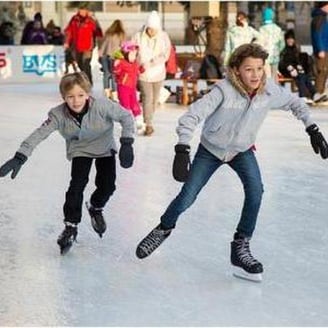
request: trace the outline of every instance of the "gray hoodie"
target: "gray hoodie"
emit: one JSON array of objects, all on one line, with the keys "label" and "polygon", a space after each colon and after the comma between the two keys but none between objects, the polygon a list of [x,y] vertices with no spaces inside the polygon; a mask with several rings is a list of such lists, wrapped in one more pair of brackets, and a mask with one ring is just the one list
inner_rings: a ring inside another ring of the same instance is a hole
[{"label": "gray hoodie", "polygon": [[104,98],[96,99],[90,97],[89,102],[89,110],[84,116],[80,125],[70,113],[65,102],[49,111],[47,120],[28,137],[22,143],[18,151],[28,157],[39,143],[48,137],[53,132],[57,130],[63,137],[66,141],[66,149],[67,159],[70,160],[75,157],[90,157],[95,158],[111,156],[117,151],[113,133],[114,129],[114,121],[118,122],[122,125],[121,137],[134,137],[135,126],[133,117],[131,113],[123,108],[117,103]]},{"label": "gray hoodie", "polygon": [[266,81],[261,92],[255,95],[252,99],[231,83],[229,79],[224,79],[216,84],[211,91],[202,98],[189,106],[189,110],[179,119],[177,130],[180,144],[189,144],[191,140],[196,127],[204,120],[201,136],[201,144],[209,151],[223,161],[229,161],[240,152],[247,151],[255,142],[257,133],[270,109],[278,109],[291,110],[298,120],[302,120],[306,128],[314,123],[310,117],[309,109],[303,100],[286,89],[277,84],[272,80]]}]

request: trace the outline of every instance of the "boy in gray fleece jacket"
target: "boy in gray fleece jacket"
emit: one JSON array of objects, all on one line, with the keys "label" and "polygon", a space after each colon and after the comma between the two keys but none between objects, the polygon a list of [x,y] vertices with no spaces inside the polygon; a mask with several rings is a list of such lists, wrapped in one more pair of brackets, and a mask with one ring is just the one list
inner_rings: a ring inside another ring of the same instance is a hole
[{"label": "boy in gray fleece jacket", "polygon": [[[248,245],[254,231],[262,197],[263,189],[261,175],[253,149],[257,133],[263,121],[271,108],[279,108],[290,109],[295,116],[304,123],[306,131],[309,135],[313,149],[325,159],[328,157],[328,145],[318,127],[311,119],[307,105],[298,97],[294,95],[271,80],[266,80],[264,69],[267,53],[261,46],[254,44],[243,44],[234,51],[229,59],[227,77],[216,84],[210,92],[201,99],[191,105],[189,109],[179,120],[177,131],[179,140],[175,148],[176,153],[173,165],[173,176],[178,181],[185,182],[180,192],[168,207],[162,216],[160,224],[147,235],[139,244],[136,251],[137,257],[144,258],[150,255],[171,233],[175,226],[180,214],[193,204],[199,192],[218,168],[224,164],[228,165],[237,173],[244,187],[245,198],[241,215],[231,246],[231,262],[236,276],[259,282],[262,278],[263,267],[261,263],[252,256]],[[196,127],[204,120],[199,146],[191,167],[189,157],[190,149],[189,145]]]},{"label": "boy in gray fleece jacket", "polygon": [[59,86],[64,102],[49,111],[47,120],[26,139],[22,143],[15,156],[0,167],[0,176],[3,177],[12,171],[11,178],[14,179],[22,166],[38,144],[45,139],[53,132],[57,130],[66,141],[66,147],[67,159],[71,161],[71,179],[63,207],[65,228],[58,238],[57,242],[60,247],[61,254],[65,254],[71,247],[77,236],[77,226],[80,222],[82,214],[83,192],[88,182],[89,173],[94,159],[95,160],[96,174],[95,182],[96,188],[91,196],[90,201],[86,203],[91,217],[91,222],[94,229],[101,238],[106,229],[106,224],[101,211],[115,190],[116,169],[115,156],[117,150],[113,133],[114,121],[119,122],[122,127],[119,156],[120,163],[123,168],[128,168],[132,166],[134,157],[132,145],[135,131],[133,116],[117,103],[104,98],[96,99],[90,96],[91,85],[85,73],[79,72],[66,75],[62,78]]}]

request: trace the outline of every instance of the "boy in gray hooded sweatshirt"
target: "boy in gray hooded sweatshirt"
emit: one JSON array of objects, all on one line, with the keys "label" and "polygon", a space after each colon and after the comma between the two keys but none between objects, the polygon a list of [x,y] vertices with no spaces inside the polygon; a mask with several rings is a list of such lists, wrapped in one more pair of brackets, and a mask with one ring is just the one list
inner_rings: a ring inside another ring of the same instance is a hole
[{"label": "boy in gray hooded sweatshirt", "polygon": [[61,80],[59,88],[64,102],[49,111],[48,117],[41,126],[36,129],[28,138],[24,140],[13,158],[0,167],[0,178],[13,171],[10,178],[14,179],[22,166],[38,144],[45,139],[53,132],[57,130],[66,141],[66,149],[67,159],[71,161],[71,179],[63,207],[65,228],[58,238],[57,242],[63,255],[72,247],[77,235],[77,226],[80,222],[82,214],[83,192],[88,182],[89,175],[93,160],[95,160],[96,174],[95,182],[96,188],[87,204],[93,228],[101,238],[106,229],[106,223],[102,214],[103,208],[115,190],[116,170],[115,154],[117,150],[113,134],[114,121],[120,122],[122,129],[120,143],[119,159],[122,167],[127,168],[132,166],[134,158],[132,144],[134,140],[133,136],[135,131],[133,118],[131,114],[117,103],[105,98],[94,99],[91,95],[91,84],[84,71],[65,75]]},{"label": "boy in gray hooded sweatshirt", "polygon": [[[160,224],[153,229],[139,244],[136,251],[137,257],[144,258],[150,255],[172,232],[180,215],[193,204],[198,194],[216,170],[224,164],[228,165],[237,173],[244,187],[245,198],[241,216],[231,243],[231,262],[236,276],[256,281],[262,281],[263,265],[251,254],[249,243],[254,231],[262,198],[263,188],[260,171],[254,152],[254,145],[257,133],[270,109],[275,108],[290,109],[297,119],[302,121],[310,138],[313,149],[325,159],[328,157],[328,145],[318,127],[312,120],[309,113],[309,109],[305,102],[271,80],[266,80],[265,71],[265,61],[268,55],[266,51],[258,44],[244,44],[235,49],[230,58],[228,64],[227,77],[215,85],[209,93],[199,100],[190,105],[189,109],[179,120],[177,131],[179,140],[175,148],[176,153],[173,165],[173,176],[178,181],[185,182],[180,192],[168,207],[160,219]],[[196,127],[204,121],[198,149],[191,165],[189,157],[190,149],[189,145]]]}]

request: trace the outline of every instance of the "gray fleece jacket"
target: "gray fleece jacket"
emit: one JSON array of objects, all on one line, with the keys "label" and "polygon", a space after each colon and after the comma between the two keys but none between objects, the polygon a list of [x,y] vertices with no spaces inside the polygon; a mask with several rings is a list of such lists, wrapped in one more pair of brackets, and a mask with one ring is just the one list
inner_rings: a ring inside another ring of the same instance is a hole
[{"label": "gray fleece jacket", "polygon": [[81,124],[71,115],[65,103],[63,103],[49,111],[47,120],[28,137],[22,143],[18,151],[28,157],[39,143],[48,137],[53,132],[57,130],[63,137],[66,141],[66,149],[67,159],[70,160],[75,157],[90,157],[95,158],[111,156],[117,151],[113,133],[114,129],[114,121],[118,122],[122,125],[121,137],[126,137],[133,138],[135,130],[135,126],[133,117],[131,113],[123,108],[117,103],[104,98],[96,99],[90,97],[89,102],[89,110],[83,117]]},{"label": "gray fleece jacket", "polygon": [[310,117],[309,108],[303,100],[286,89],[277,84],[272,80],[267,80],[263,86],[262,90],[251,99],[248,95],[230,82],[230,79],[224,79],[216,84],[209,93],[199,100],[190,105],[189,109],[178,121],[177,133],[179,138],[178,144],[189,144],[192,138],[197,125],[204,121],[201,136],[201,144],[209,151],[223,161],[229,161],[240,152],[247,151],[255,142],[257,133],[270,109],[278,109],[291,110],[298,120],[302,120],[306,128],[314,123]]}]

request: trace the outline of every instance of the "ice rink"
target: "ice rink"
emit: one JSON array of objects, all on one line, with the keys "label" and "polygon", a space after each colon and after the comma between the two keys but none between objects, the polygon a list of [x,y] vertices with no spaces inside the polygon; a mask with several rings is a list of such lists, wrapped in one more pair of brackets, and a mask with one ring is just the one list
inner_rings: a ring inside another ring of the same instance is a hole
[{"label": "ice rink", "polygon": [[[0,180],[0,326],[328,326],[328,162],[314,154],[303,125],[289,112],[277,110],[271,111],[260,131],[257,141],[257,157],[262,170],[265,191],[256,231],[251,244],[252,253],[264,264],[263,283],[256,283],[238,279],[231,275],[230,260],[230,242],[239,218],[243,200],[242,186],[234,172],[227,166],[221,168],[202,191],[194,205],[181,216],[176,229],[160,248],[149,258],[140,261],[135,255],[136,244],[159,222],[159,217],[182,186],[172,179],[171,170],[176,140],[175,130],[177,119],[187,108],[168,103],[157,110],[155,117],[155,134],[151,137],[137,136],[135,143],[135,165],[129,170],[118,167],[117,189],[104,211],[109,228],[101,240],[92,228],[85,208],[77,242],[66,256],[60,255],[56,240],[63,227],[62,205],[70,177],[70,165],[65,156],[65,142],[57,132],[38,146],[14,181],[8,176]],[[0,160],[1,164],[13,156],[21,141],[43,122],[49,109],[60,102],[57,84],[29,85],[0,85]],[[328,107],[316,107],[311,109],[314,119],[328,139]],[[85,195],[86,201],[93,189],[93,170]],[[192,149],[194,153],[198,143],[199,130],[193,140]],[[95,93],[100,93],[100,86],[96,84]]]}]

